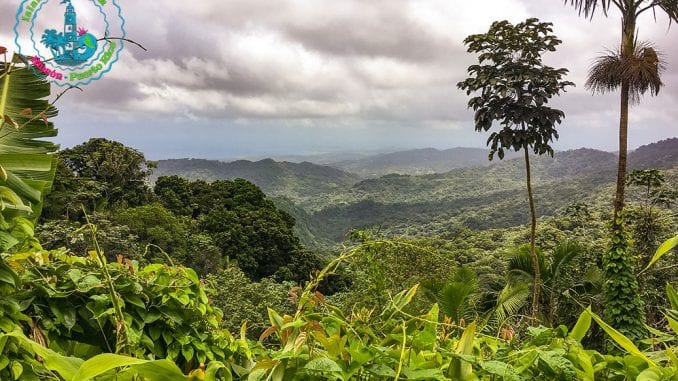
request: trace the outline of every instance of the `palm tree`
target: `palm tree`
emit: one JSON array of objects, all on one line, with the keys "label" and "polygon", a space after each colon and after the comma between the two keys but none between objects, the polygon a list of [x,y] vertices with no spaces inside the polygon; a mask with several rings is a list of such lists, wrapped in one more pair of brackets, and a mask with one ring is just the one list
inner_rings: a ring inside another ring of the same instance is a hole
[{"label": "palm tree", "polygon": [[599,7],[606,17],[611,9],[615,8],[620,12],[622,25],[621,43],[619,48],[597,59],[591,69],[586,86],[596,92],[608,92],[621,89],[619,133],[619,155],[612,230],[612,246],[604,257],[606,315],[609,321],[629,337],[640,339],[644,334],[644,309],[638,293],[638,286],[633,267],[632,261],[627,252],[628,241],[623,228],[624,197],[627,163],[628,120],[630,103],[638,103],[643,95],[650,90],[650,95],[657,95],[662,85],[660,78],[663,65],[660,60],[661,56],[650,44],[637,41],[636,31],[638,18],[647,11],[655,15],[658,11],[666,14],[671,22],[678,22],[678,1],[674,0],[565,0],[565,4],[569,3],[585,17],[592,17]]},{"label": "palm tree", "polygon": [[657,95],[663,85],[660,76],[664,68],[664,64],[661,60],[662,56],[650,43],[633,41],[630,46],[610,51],[596,59],[589,72],[586,87],[596,93],[602,93],[614,91],[621,87],[621,108],[619,138],[619,158],[617,186],[615,197],[615,215],[619,214],[624,208],[627,153],[628,120],[629,104],[636,104],[640,102],[642,96],[649,91],[651,95]]},{"label": "palm tree", "polygon": [[[591,287],[596,277],[596,268],[581,274],[571,274],[571,267],[584,253],[584,248],[579,244],[573,241],[565,241],[558,243],[548,258],[537,248],[542,279],[541,298],[546,320],[549,325],[555,326],[559,309],[561,306],[560,299],[563,294],[578,295],[577,299],[583,299],[589,297],[591,292],[596,287]],[[530,284],[535,280],[529,246],[514,247],[509,253],[508,264],[508,286],[515,288],[522,284]]]},{"label": "palm tree", "polygon": [[[484,285],[482,290],[477,276],[471,268],[463,266],[454,270],[447,281],[432,280],[421,283],[425,294],[432,301],[438,304],[442,313],[456,323],[460,325],[463,321],[482,320],[481,329],[492,328],[500,329],[506,326],[507,321],[518,314],[527,303],[530,292],[530,286],[524,282],[519,282],[505,285],[502,289],[492,290],[491,286]],[[531,267],[531,258],[527,252],[527,265]]]}]

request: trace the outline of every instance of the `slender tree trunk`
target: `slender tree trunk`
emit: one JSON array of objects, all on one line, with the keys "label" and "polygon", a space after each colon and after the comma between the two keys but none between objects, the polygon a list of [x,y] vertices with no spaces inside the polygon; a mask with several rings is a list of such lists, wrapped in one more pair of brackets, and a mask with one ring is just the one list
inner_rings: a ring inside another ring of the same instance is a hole
[{"label": "slender tree trunk", "polygon": [[532,263],[534,275],[532,304],[531,309],[531,319],[534,325],[538,320],[539,305],[541,282],[541,275],[539,259],[536,252],[536,211],[533,196],[531,182],[531,171],[528,146],[526,144],[524,147],[525,156],[526,174],[527,187],[531,216],[530,254],[532,259]]},{"label": "slender tree trunk", "polygon": [[617,216],[624,210],[625,186],[627,166],[627,151],[628,129],[629,101],[629,85],[626,81],[622,83],[621,90],[620,120],[619,133],[619,152],[617,174],[617,181],[614,206],[614,214],[615,228],[617,225]]},{"label": "slender tree trunk", "polygon": [[[617,222],[620,213],[623,211],[625,202],[625,186],[627,166],[627,152],[628,130],[630,86],[628,80],[623,80],[621,86],[620,112],[619,133],[619,152],[618,157],[617,180],[614,205],[613,227],[615,231],[623,229]],[[627,4],[629,14],[625,15],[622,19],[622,24],[621,47],[620,52],[623,57],[627,57],[633,54],[635,42],[635,35],[636,21],[635,8],[631,4]]]},{"label": "slender tree trunk", "polygon": [[[646,336],[645,323],[645,308],[641,297],[632,257],[629,252],[630,243],[624,227],[624,197],[627,163],[627,149],[629,102],[631,89],[628,80],[622,80],[621,87],[619,134],[619,158],[617,172],[617,185],[615,195],[610,248],[603,257],[603,265],[604,277],[603,292],[605,303],[605,317],[607,322],[636,343]],[[632,54],[634,48],[635,20],[636,16],[633,1],[628,0],[622,25],[621,55],[625,58]],[[615,351],[614,345],[609,344],[608,348],[611,352]]]}]

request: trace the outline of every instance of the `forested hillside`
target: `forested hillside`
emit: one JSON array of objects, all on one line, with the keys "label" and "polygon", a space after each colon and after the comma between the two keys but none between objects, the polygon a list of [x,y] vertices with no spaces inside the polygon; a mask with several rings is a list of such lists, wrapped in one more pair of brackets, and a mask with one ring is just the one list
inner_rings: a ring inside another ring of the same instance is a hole
[{"label": "forested hillside", "polygon": [[162,176],[176,175],[191,180],[202,180],[210,182],[216,180],[232,180],[238,178],[249,180],[261,187],[266,193],[272,196],[286,196],[299,200],[304,200],[322,194],[345,188],[359,181],[359,177],[332,167],[317,165],[307,162],[298,163],[284,162],[277,162],[269,159],[253,162],[244,160],[227,163],[218,161],[198,159],[177,159],[175,160],[162,160],[157,162],[157,167],[151,178],[152,181]]},{"label": "forested hillside", "polygon": [[[459,223],[474,229],[502,228],[525,224],[528,218],[528,210],[511,207],[524,202],[524,162],[519,158],[489,161],[484,153],[482,166],[454,169],[448,172],[423,175],[390,175],[359,181],[357,176],[327,167],[310,164],[279,163],[272,161],[223,163],[203,160],[160,161],[155,176],[172,174],[192,179],[206,179],[243,177],[255,183],[271,196],[278,197],[276,203],[297,219],[296,231],[308,245],[340,243],[351,228],[365,228],[378,227],[384,232],[417,236],[429,236],[445,232],[448,226]],[[579,149],[556,153],[554,158],[540,157],[532,162],[538,216],[552,216],[572,203],[583,202],[594,204],[610,202],[604,198],[614,181],[616,160],[615,154],[591,149]],[[673,175],[678,165],[678,139],[670,139],[641,147],[629,155],[630,167],[639,169],[656,167],[670,169]],[[393,168],[404,170],[420,165],[420,150],[376,157],[381,159],[397,156],[400,161],[393,164]],[[481,160],[478,150],[453,149],[446,151],[433,151],[445,156],[463,154],[466,165]],[[460,165],[461,161],[451,160],[450,166]],[[414,161],[410,166],[407,161],[408,156]]]},{"label": "forested hillside", "polygon": [[655,143],[643,146],[640,147],[632,152],[629,157],[629,164],[634,168],[642,169],[649,168],[675,168],[678,162],[678,138],[671,138]]},{"label": "forested hillside", "polygon": [[[419,175],[448,172],[453,169],[491,165],[486,150],[475,148],[458,148],[443,150],[430,148],[396,152],[376,155],[358,159],[342,161],[328,164],[337,168],[365,177],[377,177],[389,174],[396,174]],[[517,154],[509,154],[506,158],[515,158]]]}]

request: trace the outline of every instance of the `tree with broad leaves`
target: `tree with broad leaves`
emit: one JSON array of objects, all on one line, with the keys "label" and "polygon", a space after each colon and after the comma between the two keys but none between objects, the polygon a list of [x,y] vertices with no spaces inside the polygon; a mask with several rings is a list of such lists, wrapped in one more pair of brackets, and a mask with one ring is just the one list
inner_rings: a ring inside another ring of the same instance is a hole
[{"label": "tree with broad leaves", "polygon": [[[147,161],[142,153],[121,143],[101,138],[93,138],[86,142],[60,152],[59,158],[67,169],[69,175],[77,180],[88,180],[104,185],[101,189],[101,197],[97,200],[91,200],[89,204],[98,204],[101,210],[103,205],[113,209],[117,207],[134,207],[146,204],[153,199],[152,189],[148,185],[148,179],[156,165],[154,161]],[[80,182],[74,180],[73,184],[77,187]],[[57,178],[57,183],[61,179]]]},{"label": "tree with broad leaves", "polygon": [[664,66],[661,60],[662,56],[652,45],[637,39],[637,24],[641,15],[651,13],[655,18],[658,12],[663,13],[668,17],[670,22],[678,22],[678,0],[565,0],[565,4],[571,4],[579,13],[592,18],[596,10],[600,9],[606,17],[612,10],[617,9],[621,18],[621,42],[619,47],[600,57],[595,61],[588,76],[587,87],[595,92],[610,92],[620,89],[619,155],[612,227],[612,246],[603,259],[603,263],[606,281],[604,291],[606,306],[606,317],[609,322],[628,336],[638,340],[645,337],[643,304],[639,295],[638,286],[631,258],[626,249],[628,245],[628,236],[624,229],[624,197],[627,166],[627,151],[629,108],[630,103],[638,103],[643,95],[649,91],[651,95],[657,95],[662,85],[660,76]]},{"label": "tree with broad leaves", "polygon": [[549,100],[575,84],[562,80],[569,70],[564,68],[556,69],[542,64],[542,53],[555,51],[561,40],[552,34],[552,24],[540,22],[537,18],[531,18],[514,26],[507,21],[494,22],[487,33],[468,36],[464,41],[470,53],[478,53],[479,63],[468,68],[469,77],[458,84],[459,89],[466,90],[467,95],[478,94],[470,99],[468,106],[475,111],[475,129],[480,132],[490,130],[495,122],[499,122],[500,128],[492,132],[487,142],[490,147],[490,161],[496,153],[503,160],[505,150],[524,151],[528,196],[531,215],[531,229],[530,252],[534,274],[531,316],[534,323],[538,320],[541,277],[535,242],[536,237],[536,214],[531,183],[530,150],[539,155],[547,154],[554,156],[550,143],[559,136],[555,126],[561,123],[564,113],[547,105]]}]

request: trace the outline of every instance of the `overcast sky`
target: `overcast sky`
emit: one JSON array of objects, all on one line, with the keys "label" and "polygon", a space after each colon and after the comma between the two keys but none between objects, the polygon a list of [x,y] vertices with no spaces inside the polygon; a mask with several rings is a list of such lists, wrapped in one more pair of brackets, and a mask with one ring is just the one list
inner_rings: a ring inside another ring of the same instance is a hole
[{"label": "overcast sky", "polygon": [[[175,157],[227,158],[252,156],[429,147],[484,146],[486,135],[473,131],[472,113],[466,109],[466,95],[455,88],[475,58],[466,53],[462,41],[469,34],[486,32],[493,20],[521,21],[530,16],[554,23],[554,33],[564,41],[557,52],[545,58],[550,65],[570,69],[569,79],[578,85],[552,103],[566,112],[557,149],[588,147],[616,151],[618,116],[618,96],[593,96],[583,88],[587,69],[593,59],[607,48],[616,48],[620,36],[618,15],[612,12],[609,19],[597,13],[592,22],[581,17],[561,0],[165,0],[152,1],[118,0],[125,16],[128,36],[148,47],[148,53],[127,44],[122,57],[107,76],[77,92],[71,92],[58,104],[61,114],[56,120],[62,146],[71,146],[95,136],[116,139],[145,152],[152,159]],[[640,40],[652,40],[664,53],[668,65],[663,77],[666,86],[657,98],[648,97],[631,110],[630,147],[634,147],[678,135],[678,29],[659,14],[656,21],[648,13],[639,24]],[[12,26],[17,0],[0,0],[0,45],[13,46]]]}]

